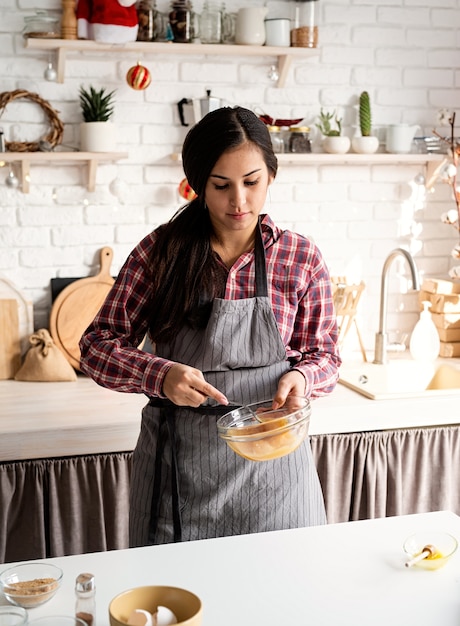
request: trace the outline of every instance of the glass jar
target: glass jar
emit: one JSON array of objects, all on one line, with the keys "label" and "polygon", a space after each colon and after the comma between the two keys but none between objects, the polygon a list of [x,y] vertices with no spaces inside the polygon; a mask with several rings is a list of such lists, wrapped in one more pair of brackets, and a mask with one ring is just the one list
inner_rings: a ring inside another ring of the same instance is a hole
[{"label": "glass jar", "polygon": [[289,152],[294,153],[311,153],[310,128],[306,126],[293,126],[289,128]]},{"label": "glass jar", "polygon": [[237,16],[235,12],[229,12],[226,8],[225,3],[222,3],[222,42],[226,44],[235,44],[236,24],[236,18]]},{"label": "glass jar", "polygon": [[281,128],[278,126],[269,125],[267,127],[270,134],[272,144],[274,153],[284,153],[284,141],[283,136],[281,132]]},{"label": "glass jar", "polygon": [[172,41],[179,43],[191,43],[195,35],[194,22],[195,18],[190,0],[172,0],[171,7],[169,14],[169,22],[174,39]]},{"label": "glass jar", "polygon": [[206,44],[217,44],[222,42],[222,6],[214,3],[205,1],[200,18],[200,26],[199,31],[201,43]]},{"label": "glass jar", "polygon": [[318,0],[295,0],[293,7],[293,15],[291,33],[291,47],[297,47],[317,48],[318,43]]},{"label": "glass jar", "polygon": [[59,19],[56,17],[50,16],[47,11],[37,10],[34,16],[29,16],[24,18],[25,25],[22,32],[24,38],[52,38],[56,39],[61,37]]},{"label": "glass jar", "polygon": [[141,0],[137,5],[137,13],[139,28],[138,27],[137,41],[151,42],[155,40],[156,34],[156,5],[155,0]]}]

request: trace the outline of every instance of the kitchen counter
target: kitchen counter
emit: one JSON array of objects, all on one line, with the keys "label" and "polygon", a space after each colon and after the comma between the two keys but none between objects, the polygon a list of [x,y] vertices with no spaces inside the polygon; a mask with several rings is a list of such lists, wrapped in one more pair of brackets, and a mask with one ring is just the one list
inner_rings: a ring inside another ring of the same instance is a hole
[{"label": "kitchen counter", "polygon": [[[407,537],[417,531],[445,531],[460,540],[460,518],[448,511],[424,514],[221,538],[50,559],[64,571],[61,590],[49,602],[29,611],[30,619],[55,615],[71,615],[74,609],[74,587],[76,576],[82,572],[93,572],[96,583],[96,622],[98,626],[109,626],[108,606],[113,597],[125,590],[142,585],[169,585],[188,589],[199,596],[203,604],[203,626],[275,626],[293,624],[323,626],[386,626],[390,625],[458,626],[460,610],[459,588],[460,570],[460,550],[438,571],[427,571],[414,567],[409,569],[404,566],[406,558],[402,546]],[[0,593],[0,604],[7,603]]]},{"label": "kitchen counter", "polygon": [[[0,461],[43,458],[126,451],[132,450],[135,446],[140,426],[141,411],[147,400],[143,394],[126,394],[104,389],[85,376],[79,375],[76,382],[34,383],[9,380],[0,381]],[[433,398],[417,398],[376,401],[368,399],[338,383],[333,394],[313,400],[310,435],[346,433],[455,424],[460,423],[459,397],[446,395]]]}]

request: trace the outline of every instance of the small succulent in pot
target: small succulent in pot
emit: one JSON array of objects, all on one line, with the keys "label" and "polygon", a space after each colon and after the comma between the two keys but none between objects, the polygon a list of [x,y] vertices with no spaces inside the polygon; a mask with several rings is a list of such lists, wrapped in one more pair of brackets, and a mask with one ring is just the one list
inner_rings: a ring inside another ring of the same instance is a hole
[{"label": "small succulent in pot", "polygon": [[[319,123],[315,125],[325,137],[341,136],[342,128],[341,124],[343,120],[337,117],[335,110],[331,113],[326,112],[325,113],[321,107],[319,118]],[[334,120],[336,128],[331,127]]]},{"label": "small succulent in pot", "polygon": [[114,112],[114,97],[115,91],[108,92],[105,88],[95,89],[92,85],[87,90],[81,85],[79,95],[79,101],[84,121],[80,126],[80,149],[85,152],[112,152],[116,149],[115,125],[110,121]]},{"label": "small succulent in pot", "polygon": [[97,90],[91,85],[88,90],[81,86],[79,93],[79,100],[83,116],[85,122],[105,122],[109,121],[113,114],[114,110],[114,95],[116,90],[107,93],[105,87]]},{"label": "small succulent in pot", "polygon": [[[324,137],[323,142],[323,147],[325,152],[333,154],[342,154],[348,152],[350,145],[350,139],[346,136],[342,136],[342,119],[337,116],[336,111],[330,112],[324,112],[321,107],[319,118],[319,123],[315,124]],[[335,124],[335,128],[333,127],[333,123]]]}]

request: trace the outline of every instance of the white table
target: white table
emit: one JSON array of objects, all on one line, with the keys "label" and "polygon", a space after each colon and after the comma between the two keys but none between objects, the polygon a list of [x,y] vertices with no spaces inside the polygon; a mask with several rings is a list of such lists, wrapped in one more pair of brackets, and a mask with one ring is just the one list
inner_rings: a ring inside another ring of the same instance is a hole
[{"label": "white table", "polygon": [[460,622],[460,550],[441,570],[429,571],[404,567],[403,541],[412,532],[423,529],[443,530],[460,539],[460,518],[449,511],[387,518],[287,531],[275,532],[49,559],[64,570],[63,585],[57,595],[47,604],[30,611],[30,617],[73,613],[74,603],[73,583],[80,572],[89,571],[95,575],[97,588],[97,626],[108,626],[108,603],[114,595],[130,587],[152,584],[163,584],[184,587],[200,595],[204,606],[203,626],[390,626],[457,626]]}]

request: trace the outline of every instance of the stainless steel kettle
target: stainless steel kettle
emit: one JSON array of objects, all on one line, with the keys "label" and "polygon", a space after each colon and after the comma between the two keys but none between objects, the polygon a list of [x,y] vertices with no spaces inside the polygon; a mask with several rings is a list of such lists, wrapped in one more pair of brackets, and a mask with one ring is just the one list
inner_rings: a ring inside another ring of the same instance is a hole
[{"label": "stainless steel kettle", "polygon": [[177,103],[180,120],[182,126],[189,126],[189,122],[186,120],[185,107],[192,107],[192,115],[193,123],[197,123],[199,121],[208,113],[221,107],[222,103],[221,99],[211,96],[211,90],[207,89],[205,98],[193,99],[183,98]]}]

